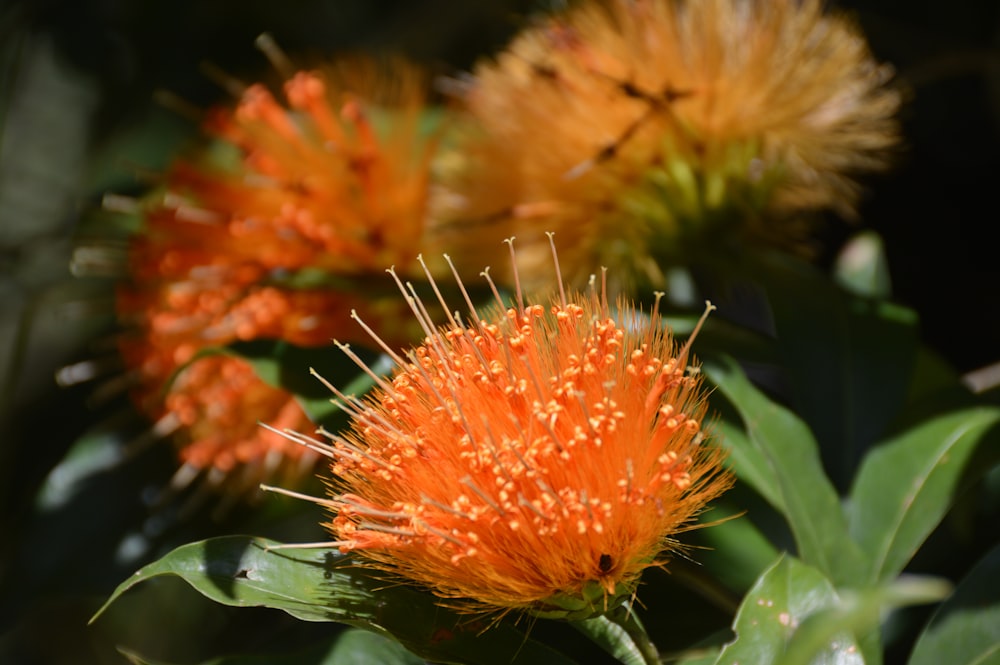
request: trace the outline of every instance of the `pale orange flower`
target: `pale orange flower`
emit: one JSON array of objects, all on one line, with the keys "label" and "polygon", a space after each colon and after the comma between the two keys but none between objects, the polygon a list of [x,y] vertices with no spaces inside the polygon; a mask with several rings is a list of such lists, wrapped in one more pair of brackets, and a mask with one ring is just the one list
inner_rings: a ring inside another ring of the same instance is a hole
[{"label": "pale orange flower", "polygon": [[[272,339],[303,346],[327,345],[334,336],[351,336],[350,314],[356,310],[372,321],[391,322],[405,313],[405,305],[372,285],[371,275],[394,263],[404,273],[416,264],[428,209],[430,163],[438,139],[426,120],[425,77],[409,64],[344,60],[322,71],[289,73],[281,103],[260,83],[246,87],[236,107],[210,110],[203,125],[210,141],[197,152],[174,163],[164,176],[161,192],[139,203],[146,227],[132,239],[129,250],[129,278],[118,291],[117,311],[127,328],[120,345],[125,362],[138,380],[133,395],[142,409],[159,423],[159,431],[176,430],[183,465],[177,483],[189,483],[193,471],[206,470],[213,479],[254,487],[282,467],[307,471],[313,454],[257,426],[258,419],[296,429],[308,426],[308,419],[291,394],[257,379],[250,364],[232,357],[198,357],[204,350],[241,341]],[[391,341],[401,343],[414,338],[419,329],[394,326]],[[266,44],[269,55],[285,70],[285,57]]]},{"label": "pale orange flower", "polygon": [[351,430],[327,444],[301,436],[289,435],[332,459],[331,497],[314,500],[335,512],[329,527],[341,552],[355,552],[376,567],[417,583],[469,610],[525,610],[541,616],[584,618],[608,611],[633,593],[642,570],[665,563],[667,553],[679,546],[673,539],[731,480],[720,468],[721,453],[706,440],[704,395],[697,372],[690,371],[688,345],[678,350],[655,310],[648,316],[623,303],[613,310],[602,293],[562,294],[547,306],[520,302],[509,308],[501,301],[481,318],[468,299],[469,317],[452,316],[436,331],[421,300],[408,297],[428,337],[404,358],[393,353],[396,369],[362,400],[332,389],[354,421]]},{"label": "pale orange flower", "polygon": [[543,273],[548,252],[543,231],[555,230],[567,244],[561,258],[571,284],[585,284],[594,266],[609,266],[613,278],[627,286],[663,284],[664,265],[687,265],[701,256],[718,257],[728,247],[738,253],[747,241],[799,248],[809,233],[809,213],[828,208],[851,217],[861,191],[856,176],[886,167],[888,154],[898,140],[899,93],[885,85],[891,71],[874,60],[859,29],[843,13],[825,11],[822,0],[593,0],[579,3],[520,34],[502,54],[477,66],[463,96],[478,129],[470,133],[453,173],[450,209],[441,213],[449,242],[484,263],[482,236],[467,236],[470,223],[499,238],[518,235],[523,279]]}]

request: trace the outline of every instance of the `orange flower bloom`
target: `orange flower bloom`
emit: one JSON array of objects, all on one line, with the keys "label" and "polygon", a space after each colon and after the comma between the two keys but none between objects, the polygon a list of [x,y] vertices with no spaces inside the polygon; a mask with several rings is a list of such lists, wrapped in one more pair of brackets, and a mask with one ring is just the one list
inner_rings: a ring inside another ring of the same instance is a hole
[{"label": "orange flower bloom", "polygon": [[612,312],[603,294],[593,292],[559,297],[547,307],[537,304],[500,305],[481,318],[471,306],[469,320],[452,317],[436,332],[420,300],[410,300],[428,338],[405,358],[395,356],[395,373],[362,401],[333,390],[353,417],[353,428],[327,445],[299,436],[311,448],[332,457],[332,498],[315,500],[336,512],[329,526],[341,551],[355,551],[380,568],[416,582],[470,610],[526,610],[544,616],[588,617],[609,610],[632,593],[643,569],[664,563],[664,552],[678,546],[671,538],[729,484],[729,477],[720,470],[721,452],[705,443],[703,393],[697,373],[688,372],[688,347],[678,350],[653,311],[649,318],[624,303]]},{"label": "orange flower bloom", "polygon": [[[343,331],[353,309],[372,320],[394,320],[405,312],[405,305],[373,288],[370,276],[391,263],[410,270],[421,244],[428,198],[430,163],[437,142],[425,119],[424,77],[403,62],[383,66],[361,60],[343,62],[323,72],[296,72],[283,85],[287,105],[281,105],[263,85],[248,86],[235,108],[210,111],[204,127],[211,140],[204,150],[174,164],[165,175],[163,194],[144,203],[145,229],[132,240],[129,253],[130,280],[120,288],[116,309],[128,329],[120,344],[123,356],[138,378],[134,399],[154,418],[181,428],[181,456],[187,468],[215,470],[215,476],[239,472],[256,486],[260,469],[275,470],[275,450],[298,470],[314,455],[257,426],[258,419],[300,429],[309,421],[290,393],[261,382],[247,363],[231,357],[202,358],[185,367],[202,350],[255,339],[277,339],[304,346],[324,345]],[[419,331],[396,326],[393,341],[402,343]]]},{"label": "orange flower bloom", "polygon": [[856,175],[882,168],[899,135],[894,115],[900,102],[898,93],[884,86],[890,71],[874,61],[859,30],[841,14],[825,12],[821,0],[606,0],[581,3],[523,33],[495,60],[478,66],[465,98],[479,130],[467,139],[469,156],[453,173],[453,207],[445,215],[455,232],[448,240],[487,263],[480,237],[463,244],[466,222],[479,220],[499,238],[514,234],[519,238],[522,278],[543,273],[548,251],[543,231],[555,230],[569,243],[561,255],[570,283],[585,284],[594,266],[606,266],[625,286],[662,285],[664,264],[686,264],[698,253],[718,257],[721,246],[741,248],[746,239],[797,247],[807,235],[803,214],[828,207],[850,216],[860,193]]},{"label": "orange flower bloom", "polygon": [[[234,257],[245,257],[269,269],[301,269],[328,270],[340,275],[372,272],[379,266],[413,261],[423,234],[429,190],[430,162],[436,147],[436,134],[426,129],[425,78],[413,67],[400,62],[381,66],[362,60],[343,62],[324,73],[297,72],[283,85],[288,108],[281,106],[262,84],[248,86],[235,110],[212,112],[206,124],[206,131],[238,148],[242,159],[235,169],[181,163],[174,168],[170,183],[172,192],[181,195],[181,206],[167,206],[199,247],[217,239],[223,246],[212,251]],[[205,214],[216,239],[184,218],[185,214]],[[386,120],[379,129],[375,125],[376,118]]]},{"label": "orange flower bloom", "polygon": [[258,420],[283,428],[302,428],[311,426],[310,420],[291,394],[269,386],[259,379],[249,362],[230,356],[214,355],[198,359],[183,369],[173,381],[165,398],[164,409],[183,427],[189,442],[180,452],[184,474],[212,468],[219,475],[235,474],[228,481],[231,493],[239,494],[256,489],[260,483],[283,473],[287,482],[296,483],[302,474],[311,472],[318,457],[314,452],[292,444],[281,436],[259,426]]}]

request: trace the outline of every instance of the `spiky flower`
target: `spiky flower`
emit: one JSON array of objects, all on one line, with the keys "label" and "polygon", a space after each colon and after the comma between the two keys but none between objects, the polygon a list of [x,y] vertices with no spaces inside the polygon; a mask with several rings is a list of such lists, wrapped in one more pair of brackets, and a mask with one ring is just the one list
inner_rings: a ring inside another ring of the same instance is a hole
[{"label": "spiky flower", "polygon": [[461,246],[466,222],[483,222],[500,238],[515,233],[521,243],[522,279],[547,261],[543,231],[554,230],[569,242],[561,255],[570,283],[584,283],[595,265],[611,266],[613,277],[629,286],[663,283],[663,265],[689,263],[697,253],[717,255],[727,247],[744,248],[746,240],[799,248],[808,235],[809,213],[828,208],[850,217],[860,194],[857,175],[886,167],[888,153],[897,141],[898,92],[885,86],[890,71],[874,60],[859,29],[844,14],[825,11],[822,0],[589,0],[522,33],[495,59],[478,66],[464,96],[479,131],[468,139],[468,157],[454,173],[454,208],[446,216],[456,231],[452,240],[467,253],[478,248]]},{"label": "spiky flower", "polygon": [[525,610],[542,616],[583,618],[608,611],[632,594],[643,569],[664,563],[666,553],[677,546],[672,537],[730,483],[720,468],[720,452],[706,441],[704,396],[697,373],[689,371],[689,347],[677,349],[654,310],[649,317],[623,303],[614,311],[602,293],[560,295],[547,306],[521,302],[509,307],[501,301],[481,318],[468,300],[469,318],[451,317],[436,331],[422,303],[400,285],[428,337],[405,358],[394,354],[395,372],[362,401],[332,389],[354,420],[351,430],[328,444],[292,435],[332,459],[331,497],[317,500],[335,513],[329,526],[341,551],[356,552],[379,568],[416,582],[470,610]]},{"label": "spiky flower", "polygon": [[[394,320],[406,307],[372,287],[371,275],[390,263],[408,271],[419,249],[425,222],[430,162],[437,139],[426,118],[424,77],[411,65],[348,60],[321,72],[291,72],[283,54],[265,40],[264,50],[287,75],[283,105],[260,83],[245,88],[235,108],[210,110],[204,123],[209,145],[173,164],[165,175],[161,194],[140,204],[146,227],[132,240],[129,251],[129,280],[121,286],[117,302],[119,316],[128,327],[121,344],[123,355],[139,381],[134,394],[142,408],[161,422],[161,430],[180,429],[183,483],[196,470],[212,470],[214,478],[227,480],[234,474],[255,487],[278,467],[307,468],[314,454],[256,426],[259,419],[301,429],[309,421],[290,393],[258,380],[250,364],[233,357],[203,357],[206,350],[242,341],[269,339],[305,346],[326,345],[333,336],[351,335],[350,313],[357,309],[370,320]],[[393,327],[394,342],[411,338],[405,327]]]}]

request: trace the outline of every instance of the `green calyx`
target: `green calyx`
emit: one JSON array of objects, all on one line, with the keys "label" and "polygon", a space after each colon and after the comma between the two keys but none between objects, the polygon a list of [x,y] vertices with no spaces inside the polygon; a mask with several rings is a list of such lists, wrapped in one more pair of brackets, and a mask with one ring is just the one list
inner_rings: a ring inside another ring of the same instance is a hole
[{"label": "green calyx", "polygon": [[580,621],[604,615],[616,608],[631,596],[633,589],[632,585],[617,583],[613,594],[609,594],[604,586],[598,580],[587,580],[577,593],[557,592],[527,611],[538,618]]}]

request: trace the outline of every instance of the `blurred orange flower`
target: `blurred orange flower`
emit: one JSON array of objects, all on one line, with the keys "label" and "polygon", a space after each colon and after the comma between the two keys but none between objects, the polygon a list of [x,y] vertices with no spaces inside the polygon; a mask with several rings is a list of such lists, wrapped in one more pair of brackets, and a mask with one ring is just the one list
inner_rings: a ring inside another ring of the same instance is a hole
[{"label": "blurred orange flower", "polygon": [[[178,429],[183,467],[177,482],[189,483],[194,471],[210,470],[209,479],[253,488],[285,466],[307,472],[314,455],[259,427],[258,420],[286,427],[305,428],[310,422],[291,394],[258,379],[249,363],[231,356],[201,357],[198,353],[238,341],[273,339],[304,346],[324,345],[354,326],[344,326],[355,309],[370,320],[391,322],[406,306],[372,288],[370,276],[393,264],[404,272],[414,266],[426,221],[430,165],[438,138],[426,120],[425,78],[416,68],[401,62],[379,63],[349,59],[321,72],[296,72],[284,83],[284,105],[259,83],[246,88],[235,108],[210,110],[203,125],[210,142],[198,152],[173,164],[164,177],[162,193],[142,203],[145,228],[130,242],[128,280],[120,288],[117,300],[118,317],[128,326],[120,345],[127,364],[139,378],[133,397],[165,429]],[[393,325],[394,343],[409,340],[413,331]]]},{"label": "blurred orange flower", "polygon": [[800,249],[809,228],[807,213],[828,208],[852,216],[860,189],[855,176],[886,167],[888,153],[898,141],[899,93],[885,86],[891,71],[874,60],[859,29],[841,13],[825,11],[821,0],[609,0],[582,2],[524,32],[494,60],[479,65],[463,96],[479,128],[467,136],[468,152],[452,172],[453,194],[443,230],[454,227],[452,242],[483,259],[481,238],[466,242],[468,222],[478,222],[497,237],[518,236],[523,280],[543,273],[548,252],[543,231],[555,230],[567,245],[561,253],[569,283],[583,285],[596,266],[609,266],[613,278],[624,286],[663,285],[665,265],[687,265],[697,253],[717,255],[726,247],[743,250],[746,239]]}]

